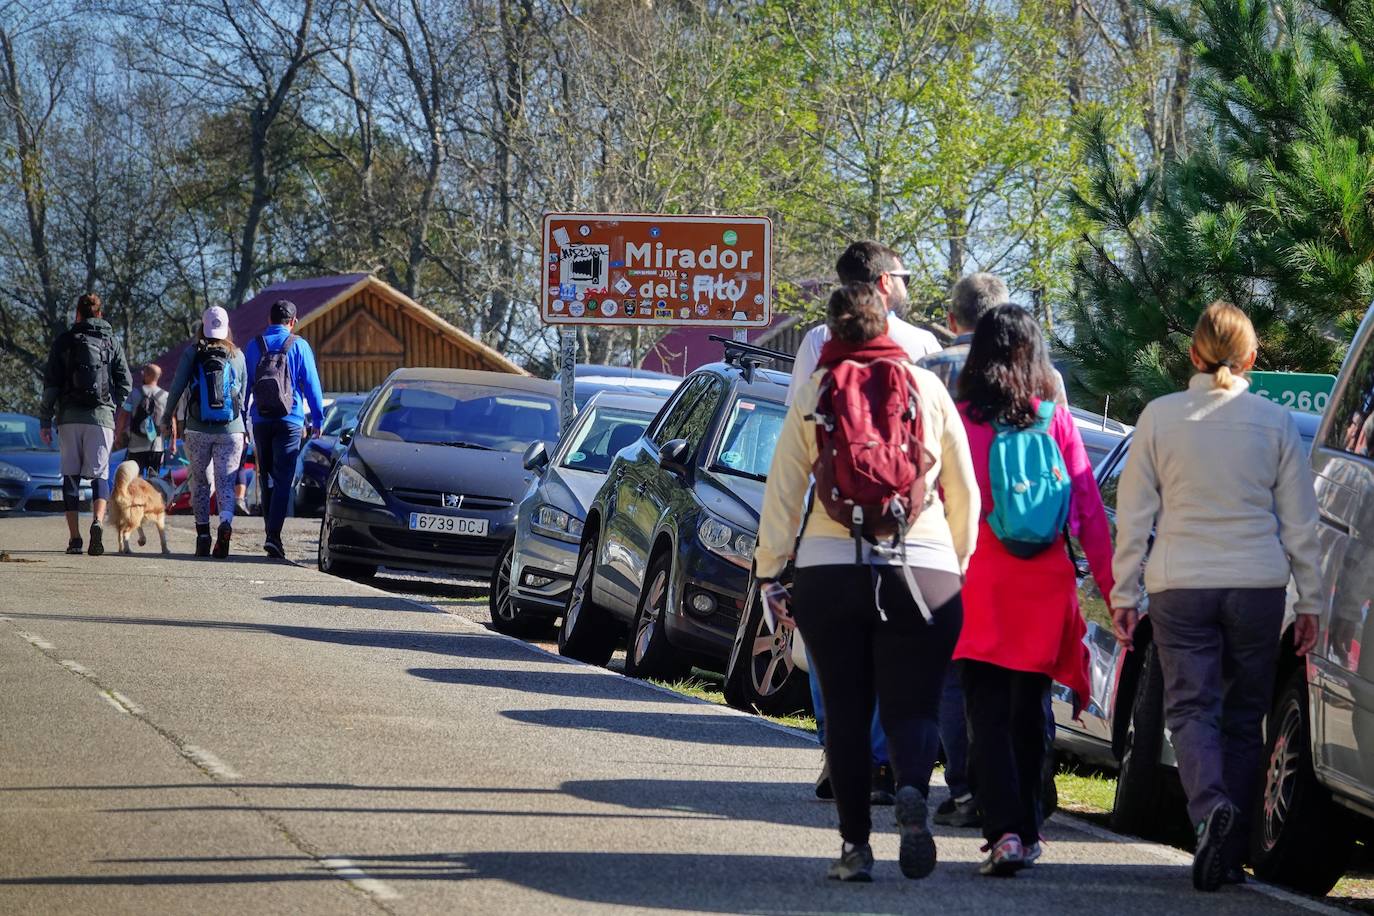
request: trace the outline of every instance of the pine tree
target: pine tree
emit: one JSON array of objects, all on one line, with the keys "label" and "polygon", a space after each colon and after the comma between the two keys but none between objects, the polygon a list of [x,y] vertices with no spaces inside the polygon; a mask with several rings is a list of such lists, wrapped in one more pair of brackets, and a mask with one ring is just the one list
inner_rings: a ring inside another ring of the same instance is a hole
[{"label": "pine tree", "polygon": [[1272,6],[1258,0],[1199,0],[1185,16],[1155,8],[1156,19],[1175,40],[1194,48],[1201,77],[1196,94],[1205,110],[1191,154],[1154,174],[1135,178],[1110,144],[1101,119],[1082,124],[1080,134],[1090,177],[1071,197],[1073,207],[1093,227],[1083,240],[1067,310],[1070,329],[1059,342],[1072,364],[1071,388],[1091,402],[1111,396],[1115,415],[1132,419],[1148,399],[1182,388],[1193,371],[1187,355],[1191,330],[1202,309],[1217,297],[1233,301],[1249,313],[1260,336],[1259,369],[1334,372],[1374,289],[1374,0],[1323,0],[1314,6],[1286,0]]}]

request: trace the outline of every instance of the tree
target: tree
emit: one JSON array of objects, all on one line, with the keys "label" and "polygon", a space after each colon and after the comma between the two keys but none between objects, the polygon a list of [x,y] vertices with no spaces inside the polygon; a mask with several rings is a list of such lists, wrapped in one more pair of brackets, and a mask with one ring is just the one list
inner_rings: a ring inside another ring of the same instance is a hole
[{"label": "tree", "polygon": [[1272,7],[1256,0],[1199,0],[1189,18],[1161,9],[1157,18],[1177,42],[1195,50],[1200,96],[1208,116],[1191,153],[1140,178],[1131,178],[1097,118],[1082,131],[1091,177],[1072,197],[1073,206],[1091,225],[1077,261],[1069,309],[1072,330],[1059,342],[1075,364],[1072,383],[1082,393],[1112,397],[1123,416],[1133,416],[1148,399],[1181,387],[1192,372],[1186,349],[1194,322],[1208,302],[1223,297],[1246,309],[1259,332],[1261,369],[1334,372],[1358,319],[1374,294],[1374,210],[1374,133],[1368,129],[1374,105],[1370,63],[1374,50],[1374,5],[1368,0],[1325,0],[1313,8],[1288,0]]}]

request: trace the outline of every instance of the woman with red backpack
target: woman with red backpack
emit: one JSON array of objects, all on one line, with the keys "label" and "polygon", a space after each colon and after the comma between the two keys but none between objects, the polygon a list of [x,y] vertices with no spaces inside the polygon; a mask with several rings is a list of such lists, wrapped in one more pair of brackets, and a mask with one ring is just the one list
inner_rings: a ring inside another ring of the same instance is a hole
[{"label": "woman with red backpack", "polygon": [[[901,870],[909,879],[929,876],[936,864],[936,848],[927,823],[926,795],[938,748],[938,711],[944,676],[961,626],[960,579],[974,545],[979,502],[965,432],[952,399],[936,375],[912,365],[905,351],[887,336],[887,312],[874,286],[858,283],[841,286],[829,299],[826,318],[833,335],[823,348],[818,369],[798,390],[780,433],[767,482],[755,559],[756,573],[768,607],[782,626],[797,625],[805,638],[827,711],[826,748],[843,841],[840,858],[828,869],[831,879],[871,881],[873,857],[870,845],[870,728],[876,697],[895,775]],[[795,549],[796,572],[792,595],[776,581]],[[807,493],[816,480],[809,511]]]},{"label": "woman with red backpack", "polygon": [[1040,858],[1041,769],[1046,751],[1045,699],[1053,678],[1072,689],[1080,700],[1089,694],[1085,625],[1078,605],[1076,571],[1065,534],[1078,538],[1103,595],[1112,593],[1112,544],[1105,511],[1082,440],[1067,409],[1054,403],[1056,384],[1043,337],[1034,317],[1020,306],[1005,304],[988,311],[977,324],[967,362],[958,379],[959,406],[967,431],[983,507],[976,548],[968,568],[963,595],[965,622],[954,656],[959,665],[970,729],[971,761],[989,856],[979,869],[983,875],[1009,876]]}]

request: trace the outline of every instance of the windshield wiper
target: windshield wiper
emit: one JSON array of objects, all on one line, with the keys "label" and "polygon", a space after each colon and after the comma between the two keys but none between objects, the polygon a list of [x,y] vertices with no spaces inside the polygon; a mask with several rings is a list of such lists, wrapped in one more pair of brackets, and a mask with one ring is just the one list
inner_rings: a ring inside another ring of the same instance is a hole
[{"label": "windshield wiper", "polygon": [[713,469],[722,472],[762,482],[766,482],[766,476],[758,473],[731,467],[717,463],[713,465]]},{"label": "windshield wiper", "polygon": [[469,449],[491,451],[496,450],[491,447],[477,443],[466,441],[457,440],[455,441],[444,441],[432,443],[444,446]]}]

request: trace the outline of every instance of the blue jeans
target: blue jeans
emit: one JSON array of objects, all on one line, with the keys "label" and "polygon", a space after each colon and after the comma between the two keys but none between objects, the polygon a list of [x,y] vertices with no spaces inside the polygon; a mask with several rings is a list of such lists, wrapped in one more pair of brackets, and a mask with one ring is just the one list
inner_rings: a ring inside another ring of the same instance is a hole
[{"label": "blue jeans", "polygon": [[[815,673],[815,669],[808,652],[808,666],[810,670],[809,682],[817,728],[817,740],[824,748],[825,730],[825,711],[818,677]],[[871,738],[872,756],[874,764],[888,764],[889,760],[886,736],[881,725],[878,708],[875,702],[874,716],[871,728]]]},{"label": "blue jeans", "polygon": [[266,534],[270,540],[279,540],[285,520],[289,513],[302,442],[302,426],[286,420],[263,420],[253,426],[254,447],[257,464],[256,468],[262,492]]}]

